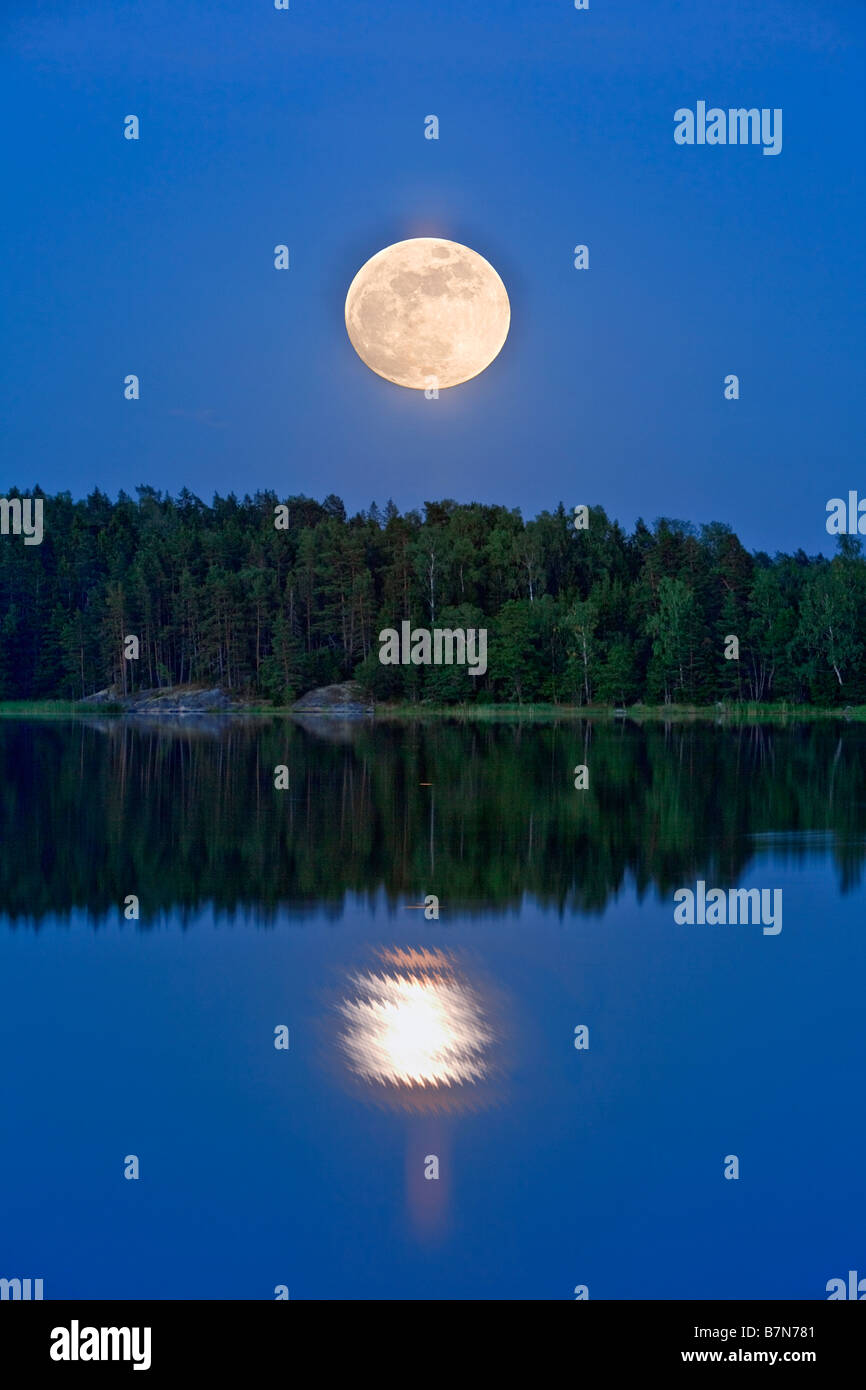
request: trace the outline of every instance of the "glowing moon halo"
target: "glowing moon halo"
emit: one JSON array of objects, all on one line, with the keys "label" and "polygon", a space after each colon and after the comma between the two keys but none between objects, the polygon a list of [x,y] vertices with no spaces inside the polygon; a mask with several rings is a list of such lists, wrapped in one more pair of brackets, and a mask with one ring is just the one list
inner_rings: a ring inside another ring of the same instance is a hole
[{"label": "glowing moon halo", "polygon": [[461,384],[485,370],[500,352],[510,328],[510,302],[500,275],[482,256],[464,245],[444,239],[424,237],[405,240],[384,248],[367,261],[355,275],[346,297],[345,316],[348,335],[356,352],[369,368],[391,382],[412,389],[445,388]]}]

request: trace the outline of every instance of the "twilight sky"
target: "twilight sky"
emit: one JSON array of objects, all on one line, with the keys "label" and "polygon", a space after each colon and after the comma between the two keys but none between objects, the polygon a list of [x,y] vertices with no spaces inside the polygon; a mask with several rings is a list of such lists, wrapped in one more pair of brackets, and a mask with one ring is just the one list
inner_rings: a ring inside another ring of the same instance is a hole
[{"label": "twilight sky", "polygon": [[[197,492],[340,493],[352,510],[392,497],[402,508],[445,496],[517,505],[529,516],[557,501],[599,503],[626,525],[661,515],[731,523],[749,548],[833,550],[824,526],[826,499],[866,485],[863,467],[864,111],[866,8],[856,0],[593,0],[583,13],[569,0],[375,0],[293,0],[287,13],[265,0],[4,1],[0,30],[6,209],[0,230],[0,289],[5,307],[0,394],[3,445],[0,488],[132,491],[138,483]],[[342,319],[346,289],[359,266],[383,245],[419,234],[462,240],[493,262],[511,295],[512,330],[501,355],[481,377],[430,400],[374,376],[353,353]],[[674,110],[707,106],[783,108],[783,151],[772,158],[756,147],[676,146]],[[123,139],[123,118],[133,112],[142,122],[139,142]],[[141,376],[141,400],[123,400],[125,374]],[[292,269],[274,270],[273,247],[288,243]],[[739,374],[741,400],[723,399],[725,374]],[[573,269],[575,244],[590,246],[590,270]],[[440,140],[424,139],[426,115],[439,116]]]}]

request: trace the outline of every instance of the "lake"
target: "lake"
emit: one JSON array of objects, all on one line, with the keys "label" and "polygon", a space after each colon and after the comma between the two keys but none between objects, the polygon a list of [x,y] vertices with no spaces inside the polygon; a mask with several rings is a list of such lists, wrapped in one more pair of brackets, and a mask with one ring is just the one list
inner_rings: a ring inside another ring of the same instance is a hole
[{"label": "lake", "polygon": [[[862,1082],[866,812],[866,729],[840,721],[779,728],[677,723],[416,720],[350,724],[217,717],[0,721],[0,1017],[3,1029],[0,1277],[43,1278],[45,1298],[414,1299],[592,1299],[826,1298],[826,1281],[866,1267]],[[675,921],[675,893],[701,885],[729,904],[731,889],[780,891],[780,930],[754,917],[720,923]],[[575,788],[577,766],[588,768],[588,787]]]}]

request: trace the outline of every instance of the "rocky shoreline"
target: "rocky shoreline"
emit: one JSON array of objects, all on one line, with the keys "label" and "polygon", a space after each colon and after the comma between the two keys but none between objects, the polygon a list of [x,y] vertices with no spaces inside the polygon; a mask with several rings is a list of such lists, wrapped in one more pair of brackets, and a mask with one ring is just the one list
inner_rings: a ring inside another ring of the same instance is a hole
[{"label": "rocky shoreline", "polygon": [[[204,690],[195,688],[167,688],[143,690],[127,695],[109,687],[83,699],[80,704],[99,710],[139,715],[168,715],[261,712],[256,704],[232,697],[218,687]],[[344,720],[371,715],[374,711],[372,702],[356,681],[316,688],[291,705],[291,713],[305,718],[320,717]]]},{"label": "rocky shoreline", "polygon": [[357,682],[351,681],[318,688],[301,697],[291,708],[293,714],[308,716],[323,716],[342,719],[363,717],[374,713],[374,707],[371,699]]},{"label": "rocky shoreline", "polygon": [[242,702],[233,699],[219,688],[204,690],[162,688],[140,691],[130,695],[124,695],[108,687],[84,699],[81,703],[99,709],[119,710],[124,713],[145,714],[201,714],[219,712],[236,712],[247,708]]}]

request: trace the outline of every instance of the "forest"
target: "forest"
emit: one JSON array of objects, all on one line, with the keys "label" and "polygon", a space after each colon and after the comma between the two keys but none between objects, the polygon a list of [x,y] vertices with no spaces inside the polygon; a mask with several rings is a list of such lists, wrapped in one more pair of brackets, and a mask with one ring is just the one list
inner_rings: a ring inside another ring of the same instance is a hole
[{"label": "forest", "polygon": [[[597,505],[580,531],[563,503],[526,521],[516,508],[443,500],[401,513],[392,502],[349,516],[339,497],[215,496],[209,505],[184,488],[175,498],[145,485],[114,500],[97,490],[84,499],[30,492],[44,499],[44,540],[25,546],[20,535],[0,535],[0,700],[80,699],[111,686],[119,693],[185,684],[213,685],[266,706],[283,707],[315,686],[357,678],[378,703],[604,705],[787,702],[829,707],[866,704],[866,563],[859,538],[841,535],[835,556],[748,552],[728,525],[659,518],[651,526],[639,519],[630,535]],[[488,670],[483,677],[471,677],[464,666],[381,665],[378,633],[405,620],[419,626],[488,629]],[[124,638],[139,637],[139,660],[124,660]]]}]

